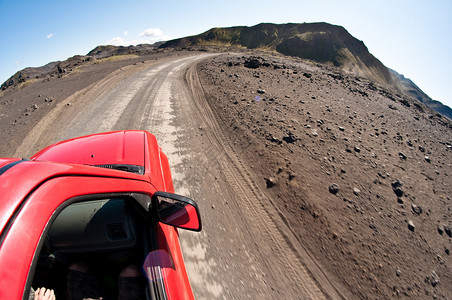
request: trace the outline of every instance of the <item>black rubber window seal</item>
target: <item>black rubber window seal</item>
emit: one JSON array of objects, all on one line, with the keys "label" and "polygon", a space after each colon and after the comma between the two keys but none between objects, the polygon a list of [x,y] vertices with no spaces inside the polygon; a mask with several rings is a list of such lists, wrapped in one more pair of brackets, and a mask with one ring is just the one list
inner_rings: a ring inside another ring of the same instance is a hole
[{"label": "black rubber window seal", "polygon": [[13,162],[6,165],[1,168],[0,169],[0,176],[2,175],[11,168],[18,164],[29,160],[27,159],[21,159],[23,160],[18,160]]}]

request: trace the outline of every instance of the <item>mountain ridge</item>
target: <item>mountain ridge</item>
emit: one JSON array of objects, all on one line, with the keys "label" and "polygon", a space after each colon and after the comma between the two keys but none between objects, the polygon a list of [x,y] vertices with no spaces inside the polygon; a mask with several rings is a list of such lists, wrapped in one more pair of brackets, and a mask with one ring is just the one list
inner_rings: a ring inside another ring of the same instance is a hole
[{"label": "mountain ridge", "polygon": [[[272,50],[285,55],[293,56],[322,63],[328,63],[346,70],[354,69],[355,73],[384,84],[392,84],[392,78],[388,69],[370,53],[364,43],[351,36],[344,27],[321,22],[322,23],[304,23],[300,24],[292,23],[282,24],[262,23],[251,27],[241,26],[225,28],[214,28],[195,36],[186,37],[169,41],[160,46],[160,48],[214,45],[240,46],[249,49],[261,49]],[[357,65],[360,70],[355,70]]]},{"label": "mountain ridge", "polygon": [[437,112],[443,115],[449,117],[447,118],[452,119],[452,110],[449,106],[442,104],[439,100],[434,100],[430,97],[417,86],[411,79],[407,78],[403,75],[394,70],[389,69],[392,76],[397,78],[393,81],[399,84],[399,89],[407,95],[425,104]]},{"label": "mountain ridge", "polygon": [[48,76],[60,76],[75,66],[81,65],[86,61],[114,56],[131,54],[139,56],[166,49],[191,48],[198,48],[205,51],[205,47],[228,47],[276,52],[285,55],[310,60],[317,63],[327,64],[341,69],[345,72],[366,78],[402,93],[423,103],[452,120],[452,109],[438,101],[432,99],[410,80],[395,71],[388,68],[379,60],[369,52],[363,41],[354,38],[344,27],[323,22],[316,23],[290,23],[284,24],[262,23],[252,26],[216,27],[198,35],[190,36],[153,44],[142,44],[134,46],[115,46],[109,45],[97,46],[86,55],[76,55],[63,62],[59,61],[50,63],[42,67],[32,68],[26,68],[17,72],[0,86],[0,90],[22,83],[30,79]]},{"label": "mountain ridge", "polygon": [[323,22],[317,23],[290,23],[284,24],[262,23],[251,27],[243,26],[220,28],[213,28],[201,34],[172,40],[163,44],[158,48],[183,48],[201,46],[233,46],[248,49],[270,50],[286,55],[307,59],[320,63],[331,64],[342,69],[346,72],[361,76],[384,85],[424,103],[436,111],[452,120],[452,109],[438,101],[432,99],[410,80],[388,68],[369,52],[363,41],[354,38],[344,27]]}]

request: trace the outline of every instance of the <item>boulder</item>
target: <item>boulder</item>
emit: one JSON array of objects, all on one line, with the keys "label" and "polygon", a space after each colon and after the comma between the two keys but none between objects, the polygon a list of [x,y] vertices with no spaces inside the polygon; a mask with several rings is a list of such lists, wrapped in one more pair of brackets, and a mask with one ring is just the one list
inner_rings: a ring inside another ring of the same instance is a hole
[{"label": "boulder", "polygon": [[260,64],[259,60],[253,58],[249,58],[245,61],[244,66],[248,68],[254,68],[252,69],[260,68],[258,67],[262,64]]}]

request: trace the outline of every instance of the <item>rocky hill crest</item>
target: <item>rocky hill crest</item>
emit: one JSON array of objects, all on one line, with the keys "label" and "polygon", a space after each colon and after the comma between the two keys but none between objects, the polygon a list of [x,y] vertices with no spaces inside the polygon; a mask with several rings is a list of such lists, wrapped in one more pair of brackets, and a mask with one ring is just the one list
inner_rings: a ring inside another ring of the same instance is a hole
[{"label": "rocky hill crest", "polygon": [[286,55],[307,59],[324,64],[330,64],[340,68],[345,72],[371,80],[421,101],[436,111],[452,119],[452,110],[438,101],[433,100],[427,95],[410,80],[389,69],[370,53],[363,42],[355,38],[343,27],[325,23],[279,24],[264,23],[249,27],[243,26],[224,28],[214,28],[198,35],[172,40],[162,44],[159,48],[184,48],[202,46],[227,46],[274,51]]},{"label": "rocky hill crest", "polygon": [[210,47],[235,48],[276,52],[286,55],[310,60],[314,62],[333,66],[339,68],[346,73],[365,78],[413,98],[425,104],[437,112],[452,120],[452,109],[438,101],[432,99],[410,80],[388,68],[370,53],[363,42],[355,38],[343,27],[321,22],[322,23],[282,24],[262,23],[251,27],[241,26],[222,28],[213,28],[201,34],[158,43],[150,45],[146,44],[125,47],[108,45],[98,46],[84,56],[76,55],[63,62],[52,62],[42,67],[23,69],[12,76],[0,86],[0,90],[17,85],[34,78],[57,77],[61,76],[87,61],[122,55],[135,55],[139,56],[170,49],[190,49],[194,48],[206,50]]}]

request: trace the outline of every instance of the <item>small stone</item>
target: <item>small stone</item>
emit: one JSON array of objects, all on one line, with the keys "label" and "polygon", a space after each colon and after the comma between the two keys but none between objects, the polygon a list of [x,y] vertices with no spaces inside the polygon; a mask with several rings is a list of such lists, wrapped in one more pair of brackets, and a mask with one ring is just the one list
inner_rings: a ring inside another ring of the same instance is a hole
[{"label": "small stone", "polygon": [[408,220],[408,229],[413,232],[414,232],[415,228],[415,226],[413,222],[414,221]]},{"label": "small stone", "polygon": [[354,187],[353,189],[353,193],[357,196],[359,196],[361,192],[358,188]]},{"label": "small stone", "polygon": [[341,131],[345,131],[345,128],[344,128],[340,126],[337,128]]},{"label": "small stone", "polygon": [[288,135],[283,137],[283,139],[286,143],[291,144],[289,143],[293,143],[297,141],[297,139],[292,132],[288,132],[290,133]]},{"label": "small stone", "polygon": [[272,178],[264,178],[266,182],[266,187],[269,188],[270,188],[276,185],[276,183],[274,179]]},{"label": "small stone", "polygon": [[398,188],[394,188],[393,190],[397,197],[402,197],[403,195],[403,189],[402,191],[401,187],[396,187]]},{"label": "small stone", "polygon": [[452,232],[450,227],[446,225],[443,226],[443,227],[446,234],[450,237],[452,237]]},{"label": "small stone", "polygon": [[391,185],[394,192],[397,196],[398,197],[402,197],[404,193],[402,189],[402,187],[403,183],[401,181],[397,180],[396,180],[392,182]]},{"label": "small stone", "polygon": [[403,204],[404,202],[402,198],[398,197],[397,200],[397,201],[399,204]]},{"label": "small stone", "polygon": [[396,272],[396,276],[399,277],[403,274],[402,273],[400,269],[397,269]]},{"label": "small stone", "polygon": [[263,93],[267,92],[263,89],[259,89],[258,88],[257,93],[261,94],[265,94]]},{"label": "small stone", "polygon": [[39,108],[38,107],[35,103],[32,107],[34,111],[35,110]]},{"label": "small stone", "polygon": [[433,271],[430,277],[430,280],[433,287],[435,287],[440,283],[440,279],[436,272],[434,271]]},{"label": "small stone", "polygon": [[427,162],[430,163],[431,162],[431,158],[430,160],[429,156],[426,156],[424,157]]},{"label": "small stone", "polygon": [[331,184],[329,187],[329,191],[330,193],[335,195],[337,194],[339,190],[339,186],[335,183]]},{"label": "small stone", "polygon": [[418,214],[416,215],[420,215],[422,212],[422,207],[418,206],[414,204],[411,205],[411,206],[413,213]]},{"label": "small stone", "polygon": [[442,235],[443,235],[444,231],[442,226],[440,224],[437,229],[439,234]]},{"label": "small stone", "polygon": [[212,205],[211,208],[214,209],[215,209],[215,205]]},{"label": "small stone", "polygon": [[403,186],[403,184],[400,180],[396,180],[392,182],[391,185],[393,189],[397,187],[399,187]]},{"label": "small stone", "polygon": [[355,146],[354,149],[354,151],[359,153],[361,150],[358,146]]},{"label": "small stone", "polygon": [[407,158],[407,157],[403,152],[399,152],[399,154],[398,154],[401,159],[406,160]]}]

